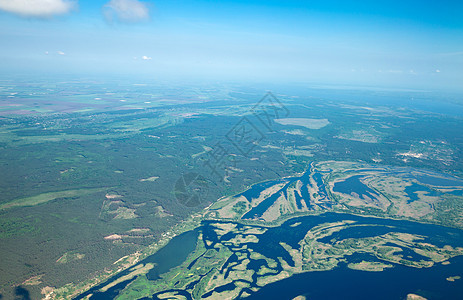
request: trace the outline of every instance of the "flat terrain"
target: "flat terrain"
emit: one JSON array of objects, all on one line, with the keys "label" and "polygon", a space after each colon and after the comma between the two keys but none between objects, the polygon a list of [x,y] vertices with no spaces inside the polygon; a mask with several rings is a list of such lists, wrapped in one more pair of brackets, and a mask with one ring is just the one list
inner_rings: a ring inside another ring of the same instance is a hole
[{"label": "flat terrain", "polygon": [[[377,260],[360,259],[350,264],[353,269],[377,270],[395,264],[427,268],[459,254],[459,248],[424,242],[421,234],[393,231],[359,239],[353,243],[320,241],[320,236],[355,228],[356,224],[331,222],[332,228],[308,227],[298,241],[274,240],[281,254],[274,256],[251,247],[260,243],[267,230],[296,217],[334,212],[443,225],[458,230],[462,228],[463,167],[462,110],[453,97],[417,92],[388,92],[277,88],[283,91],[270,106],[265,90],[253,87],[211,84],[178,86],[158,83],[78,81],[58,80],[53,84],[39,78],[34,81],[2,81],[0,85],[0,237],[0,294],[6,299],[14,297],[16,287],[27,290],[34,299],[46,296],[66,298],[83,292],[149,257],[175,236],[200,226],[203,220],[213,221],[218,240],[204,235],[187,260],[191,266],[186,273],[182,262],[156,280],[147,278],[152,266],[144,264],[121,295],[148,295],[191,284],[190,292],[195,296],[228,297],[251,295],[270,283],[315,269],[331,270],[342,264],[347,256],[359,252],[354,243],[361,243]],[[401,260],[396,248],[406,249],[426,258]],[[165,296],[182,294],[178,290],[166,292]],[[318,263],[310,265],[308,257],[316,257]],[[322,251],[315,254],[313,246],[318,245]],[[220,240],[228,231],[230,240]],[[454,285],[462,284],[455,278]]]}]

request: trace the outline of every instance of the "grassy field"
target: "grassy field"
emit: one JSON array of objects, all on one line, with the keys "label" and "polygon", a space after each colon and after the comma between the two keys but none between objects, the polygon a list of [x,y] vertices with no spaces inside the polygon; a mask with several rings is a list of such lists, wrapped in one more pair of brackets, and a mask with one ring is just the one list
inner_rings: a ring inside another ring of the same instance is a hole
[{"label": "grassy field", "polygon": [[61,198],[69,198],[86,195],[102,192],[108,190],[108,188],[93,188],[89,189],[83,189],[69,190],[53,192],[45,193],[30,197],[21,198],[6,202],[7,203],[0,204],[0,209],[3,210],[15,207],[29,206],[33,206],[41,204]]}]

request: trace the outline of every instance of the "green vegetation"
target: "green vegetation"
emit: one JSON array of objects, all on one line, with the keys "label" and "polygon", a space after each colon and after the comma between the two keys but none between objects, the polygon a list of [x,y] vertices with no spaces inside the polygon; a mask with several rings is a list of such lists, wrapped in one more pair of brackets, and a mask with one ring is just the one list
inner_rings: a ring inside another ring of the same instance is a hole
[{"label": "green vegetation", "polygon": [[235,204],[234,204],[232,209],[237,215],[241,215],[243,214],[248,210],[248,206],[246,202],[244,201],[240,201]]},{"label": "green vegetation", "polygon": [[[296,273],[331,270],[343,263],[354,254],[371,254],[371,260],[347,264],[347,268],[371,272],[380,272],[397,264],[418,268],[430,268],[434,263],[446,261],[453,256],[463,255],[463,247],[457,248],[446,246],[441,248],[426,242],[428,238],[407,233],[394,232],[395,227],[389,226],[390,233],[360,238],[329,239],[337,234],[356,227],[359,229],[368,225],[347,220],[332,223],[324,223],[313,226],[299,243],[301,249],[295,249],[283,242],[273,241],[261,248],[254,248],[253,244],[270,229],[278,230],[279,226],[269,227],[242,225],[232,221],[203,224],[203,231],[213,230],[218,235],[210,239],[204,235],[200,235],[196,248],[182,264],[161,275],[161,278],[155,281],[148,281],[145,276],[140,276],[123,290],[117,299],[131,299],[165,294],[167,290],[181,290],[190,294],[194,299],[225,298],[235,298],[244,295],[244,289],[251,288],[255,291],[268,284],[288,277]],[[258,250],[273,249],[279,244],[294,263],[288,263],[288,257],[281,252],[275,252],[275,256],[267,257]],[[401,252],[409,250],[426,258],[412,258],[409,254],[405,257]],[[262,264],[257,272],[247,266],[258,263]],[[296,222],[290,228],[301,226],[302,222]],[[450,281],[459,279],[457,276],[446,279]],[[380,225],[369,225],[374,228]]]},{"label": "green vegetation", "polygon": [[85,256],[86,255],[75,252],[67,252],[61,256],[56,262],[61,264],[65,264],[72,261],[83,259]]},{"label": "green vegetation", "polygon": [[109,188],[95,188],[93,189],[84,189],[70,190],[54,192],[45,193],[35,196],[17,199],[4,203],[0,205],[0,209],[4,210],[12,207],[29,206],[33,206],[44,203],[60,198],[68,198],[86,195],[101,192],[106,190]]},{"label": "green vegetation", "polygon": [[[411,192],[419,198],[412,202],[406,192],[416,181],[403,175],[411,170],[418,176],[433,171],[462,177],[463,163],[461,133],[463,122],[460,118],[374,105],[367,107],[348,101],[328,102],[324,99],[280,97],[292,115],[273,123],[270,131],[250,112],[262,95],[258,92],[227,87],[134,87],[130,82],[105,85],[68,82],[57,92],[52,93],[36,84],[23,84],[13,87],[23,92],[1,104],[0,137],[2,180],[0,184],[0,240],[1,270],[8,270],[0,280],[0,291],[40,275],[40,283],[31,287],[32,298],[39,298],[42,287],[58,298],[66,299],[83,291],[117,273],[132,266],[164,245],[175,235],[198,226],[201,220],[214,219],[246,227],[242,229],[216,225],[219,236],[230,232],[234,238],[207,249],[200,243],[187,262],[170,271],[153,284],[141,273],[120,295],[132,300],[137,295],[148,295],[169,288],[183,288],[195,281],[200,281],[189,289],[195,296],[206,295],[220,297],[215,288],[233,282],[237,283],[227,296],[236,295],[250,283],[248,279],[254,274],[262,285],[298,272],[333,268],[349,254],[359,251],[361,245],[383,262],[425,267],[458,254],[460,249],[446,249],[420,244],[418,240],[405,242],[396,236],[381,236],[367,239],[347,240],[335,244],[323,243],[313,237],[301,240],[303,251],[298,253],[286,244],[278,244],[300,265],[294,266],[275,257],[269,257],[252,249],[265,231],[293,217],[333,211],[388,218],[397,218],[463,228],[461,185],[446,189],[428,184],[422,184],[432,192]],[[197,207],[185,207],[177,200],[174,185],[182,175],[191,172],[206,177],[207,186]],[[305,171],[309,167],[319,173],[326,189],[326,196],[313,175],[304,183],[295,183],[280,191],[286,183],[274,183],[252,200],[233,196],[258,183],[292,177]],[[263,136],[245,156],[228,135],[245,114]],[[335,191],[333,186],[355,176],[361,176],[360,181],[379,196],[369,197]],[[254,220],[240,218],[276,193],[281,196]],[[399,257],[404,247],[428,258],[428,262],[418,262]],[[354,226],[347,224],[320,229],[319,236]],[[255,273],[247,272],[248,261],[266,261]],[[223,266],[233,253],[239,258],[235,264]],[[22,105],[19,111],[8,106],[12,100]],[[217,160],[220,149],[227,153],[224,160]],[[226,279],[220,271],[222,267],[230,272]],[[317,259],[315,264],[305,261],[309,256]],[[197,259],[193,266],[186,272],[188,265]],[[303,190],[307,192],[298,206]]]},{"label": "green vegetation", "polygon": [[38,230],[37,226],[36,228],[37,222],[34,220],[29,221],[29,220],[16,217],[11,217],[7,218],[0,218],[0,238],[5,239],[3,238],[7,238],[29,234],[37,234]]}]

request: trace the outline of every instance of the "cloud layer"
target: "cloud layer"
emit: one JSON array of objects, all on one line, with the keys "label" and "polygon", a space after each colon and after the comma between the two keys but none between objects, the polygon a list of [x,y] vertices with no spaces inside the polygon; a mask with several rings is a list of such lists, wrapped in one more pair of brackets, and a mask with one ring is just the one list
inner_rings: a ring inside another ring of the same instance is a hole
[{"label": "cloud layer", "polygon": [[56,15],[60,15],[68,13],[77,6],[76,1],[64,0],[0,0],[0,10],[27,17],[32,17],[43,18],[50,17]]},{"label": "cloud layer", "polygon": [[106,4],[103,9],[103,12],[106,18],[110,22],[117,21],[131,23],[137,22],[144,21],[149,19],[149,10],[147,6],[143,3],[137,0],[112,0]]}]

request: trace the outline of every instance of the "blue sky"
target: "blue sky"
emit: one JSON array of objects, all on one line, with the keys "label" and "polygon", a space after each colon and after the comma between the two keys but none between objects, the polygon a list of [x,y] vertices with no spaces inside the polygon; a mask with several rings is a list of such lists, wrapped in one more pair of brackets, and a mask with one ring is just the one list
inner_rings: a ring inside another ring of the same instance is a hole
[{"label": "blue sky", "polygon": [[196,78],[233,80],[339,84],[370,86],[445,89],[462,89],[463,83],[463,1],[382,1],[190,1],[144,1],[131,0],[81,1],[52,0],[53,6],[39,5],[45,0],[0,0],[0,71],[3,75],[16,74],[132,75],[161,79],[174,78]]}]

